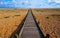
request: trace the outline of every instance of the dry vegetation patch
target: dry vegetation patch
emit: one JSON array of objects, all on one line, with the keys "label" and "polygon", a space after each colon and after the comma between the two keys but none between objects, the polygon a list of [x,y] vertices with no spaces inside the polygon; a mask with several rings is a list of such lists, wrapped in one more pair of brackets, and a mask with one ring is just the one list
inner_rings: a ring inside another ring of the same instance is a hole
[{"label": "dry vegetation patch", "polygon": [[[45,36],[48,35],[49,35],[50,38],[60,38],[60,9],[34,9],[32,10],[37,22],[38,22],[39,25]],[[37,12],[37,10],[38,10],[38,11]]]},{"label": "dry vegetation patch", "polygon": [[9,38],[12,33],[16,30],[19,25],[25,17],[27,15],[27,11],[29,10],[26,9],[0,9],[0,38]]}]

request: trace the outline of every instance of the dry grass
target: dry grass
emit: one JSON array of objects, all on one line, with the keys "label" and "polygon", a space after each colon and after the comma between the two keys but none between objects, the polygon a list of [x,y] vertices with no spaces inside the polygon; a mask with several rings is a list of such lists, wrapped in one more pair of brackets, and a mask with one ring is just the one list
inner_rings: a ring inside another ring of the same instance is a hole
[{"label": "dry grass", "polygon": [[[35,17],[38,23],[44,34],[46,37],[46,34],[49,34],[50,36],[50,38],[60,38],[60,9],[42,9],[44,10],[40,9],[34,9],[32,10]],[[38,11],[37,12],[37,10],[38,10]]]},{"label": "dry grass", "polygon": [[22,21],[26,15],[27,13],[27,9],[5,9],[7,10],[3,9],[0,9],[0,38],[9,38],[10,36],[16,29]]}]

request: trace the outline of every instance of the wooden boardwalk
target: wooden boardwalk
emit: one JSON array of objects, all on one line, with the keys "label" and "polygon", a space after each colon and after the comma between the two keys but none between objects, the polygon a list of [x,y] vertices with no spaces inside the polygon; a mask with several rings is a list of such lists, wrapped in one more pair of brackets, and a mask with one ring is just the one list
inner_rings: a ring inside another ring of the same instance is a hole
[{"label": "wooden boardwalk", "polygon": [[28,10],[28,14],[25,21],[23,26],[19,35],[19,38],[40,38],[40,35],[36,25],[33,17],[30,10],[29,12]]}]

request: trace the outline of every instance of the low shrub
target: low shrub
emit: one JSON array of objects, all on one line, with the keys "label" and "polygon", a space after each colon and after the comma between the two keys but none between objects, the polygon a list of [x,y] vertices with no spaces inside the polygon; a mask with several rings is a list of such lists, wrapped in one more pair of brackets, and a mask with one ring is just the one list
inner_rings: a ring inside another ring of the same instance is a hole
[{"label": "low shrub", "polygon": [[15,38],[18,38],[19,37],[18,34],[15,34]]},{"label": "low shrub", "polygon": [[19,15],[14,15],[17,16],[21,16]]},{"label": "low shrub", "polygon": [[11,16],[6,16],[3,18],[9,18]]},{"label": "low shrub", "polygon": [[60,16],[60,14],[51,14],[51,16]]}]

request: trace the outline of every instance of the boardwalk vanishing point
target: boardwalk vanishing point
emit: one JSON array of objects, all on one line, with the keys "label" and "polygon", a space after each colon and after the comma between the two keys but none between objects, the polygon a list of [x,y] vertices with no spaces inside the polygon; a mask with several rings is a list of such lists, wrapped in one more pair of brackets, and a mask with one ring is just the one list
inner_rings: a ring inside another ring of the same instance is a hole
[{"label": "boardwalk vanishing point", "polygon": [[25,21],[21,30],[19,34],[19,38],[44,38],[43,34],[42,34],[41,30],[38,30],[41,28],[37,27],[37,23],[36,25],[32,12],[31,8],[29,11],[28,9],[28,14]]}]

